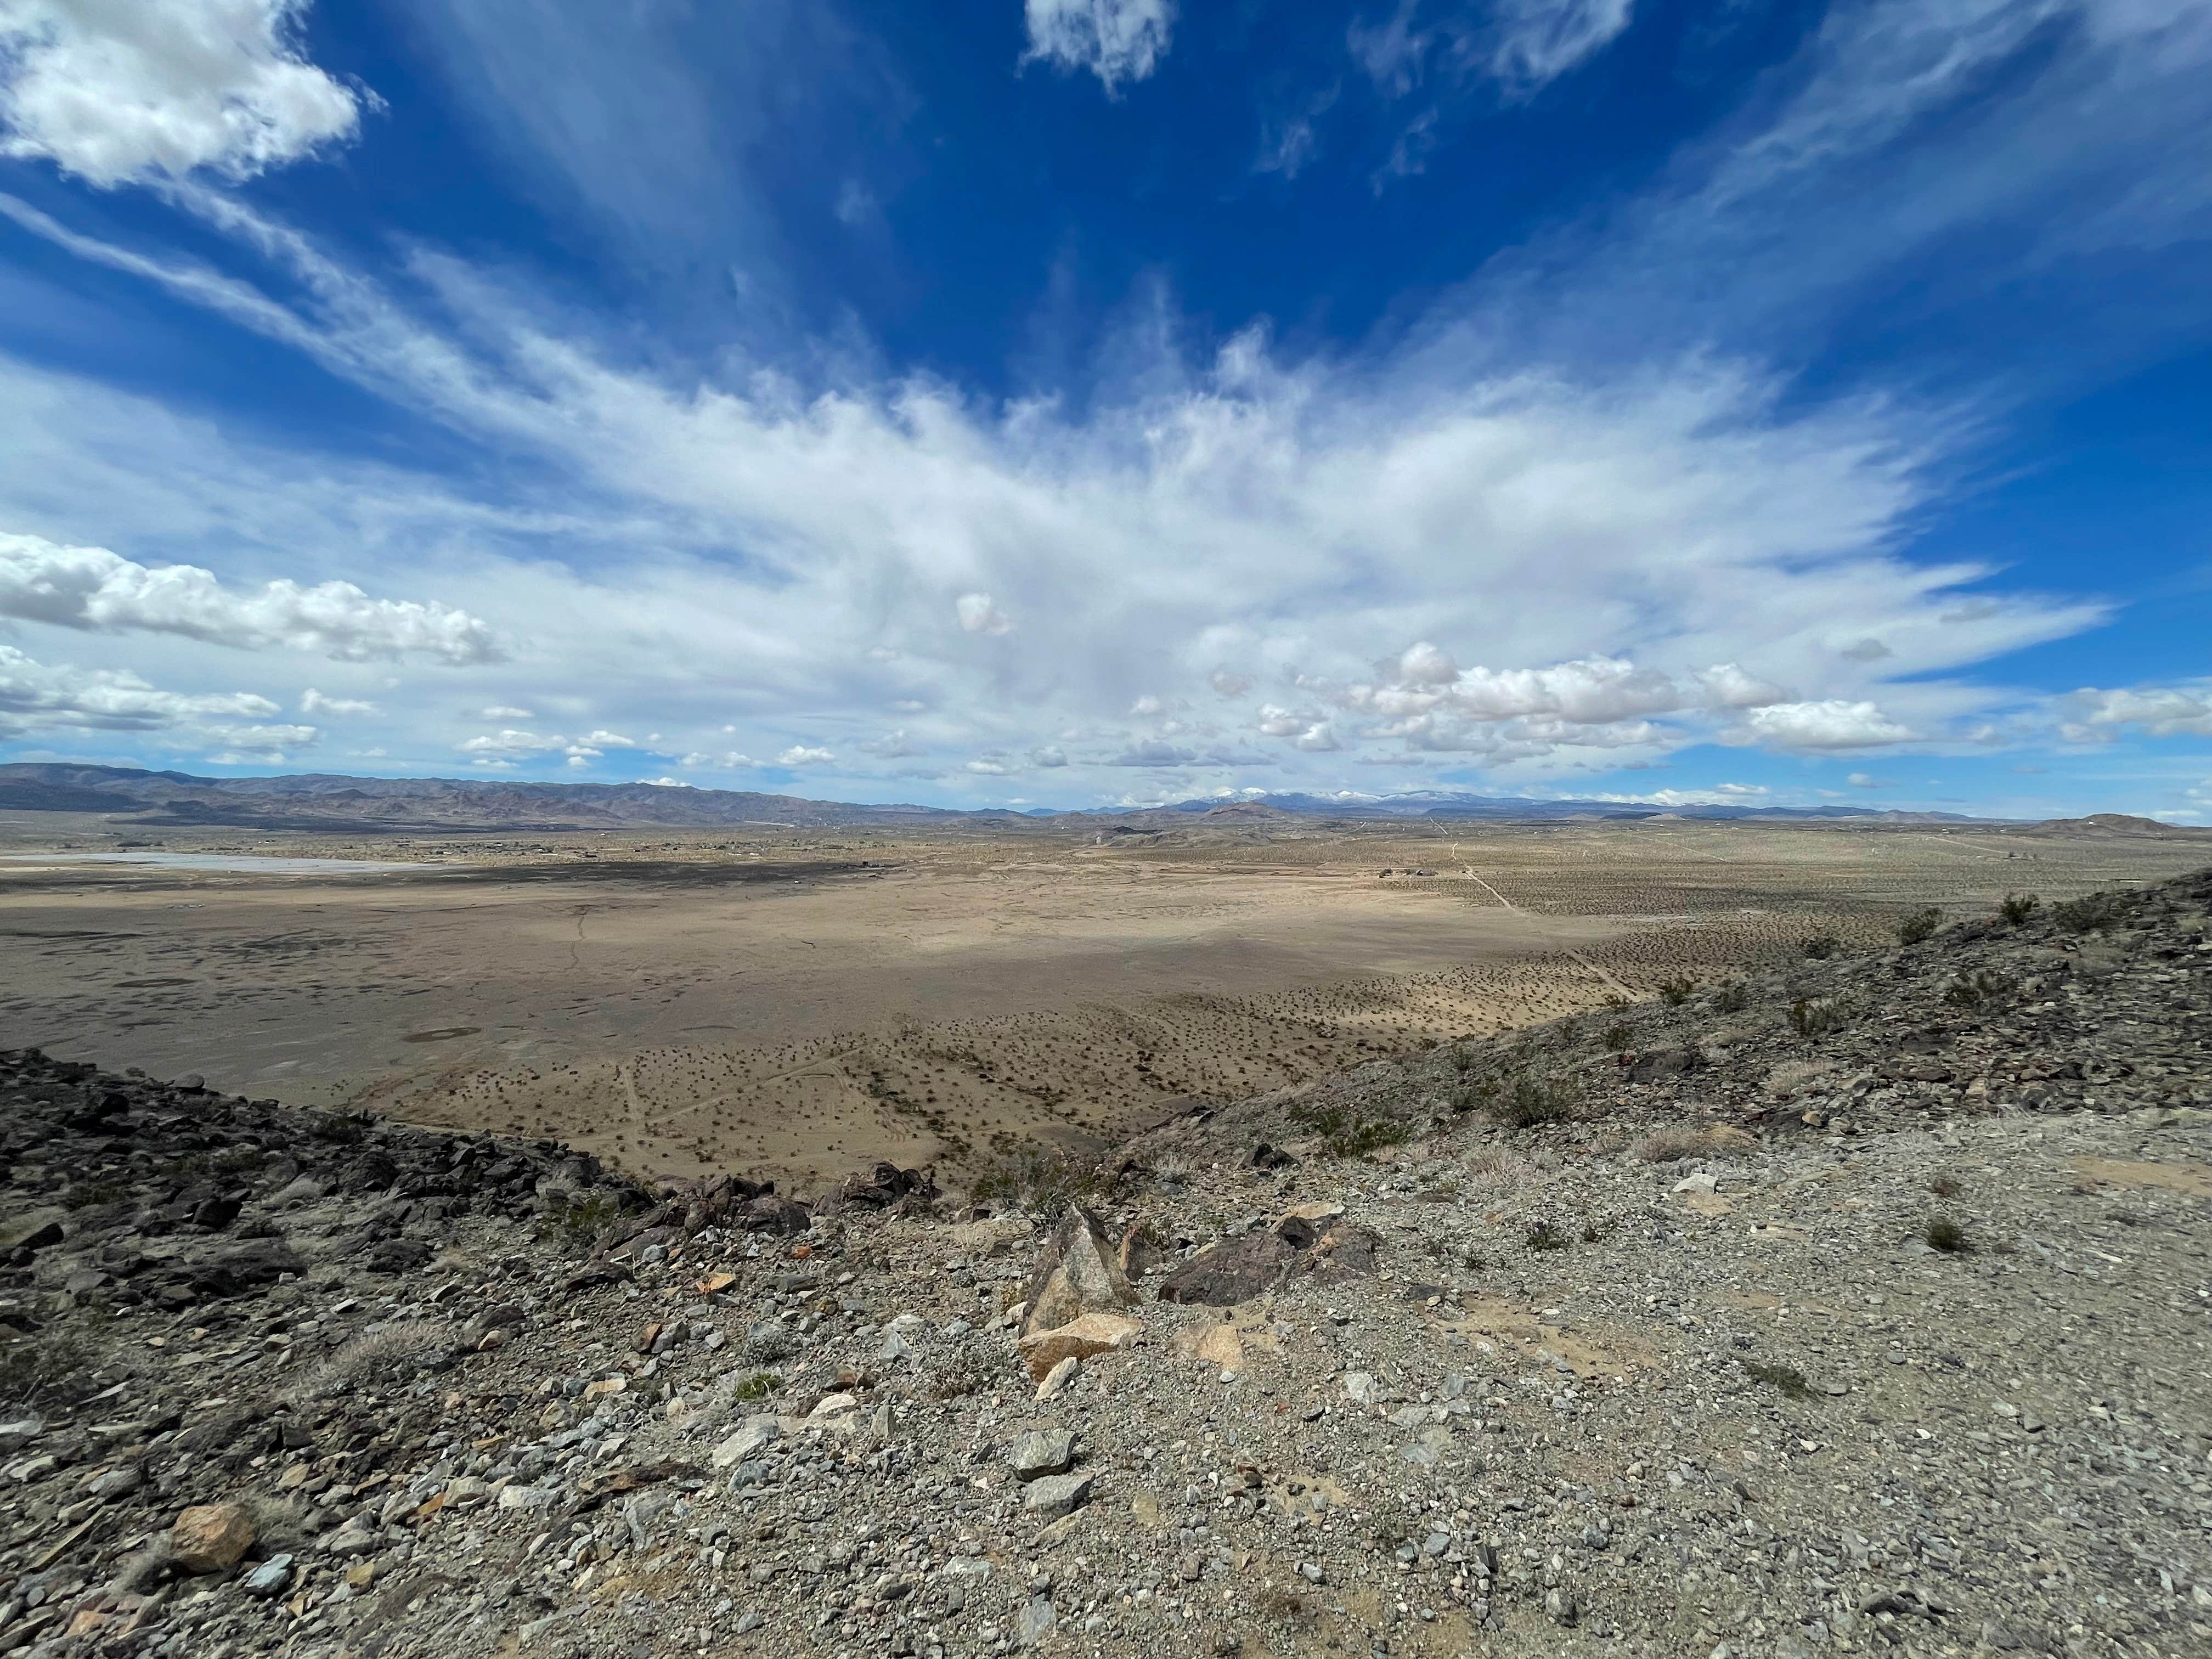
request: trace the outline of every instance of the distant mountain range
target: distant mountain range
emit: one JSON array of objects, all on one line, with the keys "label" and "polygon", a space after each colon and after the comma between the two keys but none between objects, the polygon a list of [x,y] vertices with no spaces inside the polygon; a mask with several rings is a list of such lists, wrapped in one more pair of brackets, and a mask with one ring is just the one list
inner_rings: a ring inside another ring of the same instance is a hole
[{"label": "distant mountain range", "polygon": [[[788,795],[647,784],[548,783],[470,779],[386,779],[327,775],[212,778],[177,772],[81,764],[28,763],[0,765],[0,811],[115,813],[142,827],[232,827],[344,832],[545,832],[580,830],[689,829],[771,825],[811,829],[896,825],[1018,824],[1051,818],[1115,822],[1156,831],[1208,819],[1255,827],[1279,821],[1431,819],[1520,821],[1660,818],[1893,823],[1987,822],[1957,814],[1886,811],[1841,805],[1802,809],[1724,805],[1662,805],[1617,801],[1492,797],[1434,789],[1394,795],[1278,793],[1229,800],[1200,799],[1145,808],[1099,808],[1061,814],[1048,809],[962,811],[924,806],[817,801]],[[2103,816],[2067,823],[2105,835],[2191,834],[2146,819]]]}]

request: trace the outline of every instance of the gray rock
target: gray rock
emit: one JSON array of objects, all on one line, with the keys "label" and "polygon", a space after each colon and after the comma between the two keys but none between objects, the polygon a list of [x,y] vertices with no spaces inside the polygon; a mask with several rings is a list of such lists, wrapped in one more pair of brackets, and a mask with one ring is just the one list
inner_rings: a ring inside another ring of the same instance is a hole
[{"label": "gray rock", "polygon": [[1034,1431],[1023,1435],[1015,1443],[1008,1457],[1009,1467],[1022,1480],[1028,1481],[1044,1476],[1062,1474],[1070,1468],[1073,1460],[1074,1435],[1069,1431],[1055,1430]]},{"label": "gray rock", "polygon": [[1016,1639],[1024,1647],[1034,1646],[1054,1630],[1057,1623],[1055,1608],[1048,1596],[1041,1595],[1031,1597],[1024,1606],[1017,1618]]},{"label": "gray rock", "polygon": [[292,1582],[294,1559],[289,1553],[274,1556],[255,1567],[242,1581],[242,1586],[246,1593],[258,1598],[267,1599],[281,1595]]},{"label": "gray rock", "polygon": [[1030,1482],[1024,1493],[1024,1506],[1031,1512],[1049,1521],[1067,1515],[1086,1501],[1094,1479],[1089,1472],[1044,1476]]}]

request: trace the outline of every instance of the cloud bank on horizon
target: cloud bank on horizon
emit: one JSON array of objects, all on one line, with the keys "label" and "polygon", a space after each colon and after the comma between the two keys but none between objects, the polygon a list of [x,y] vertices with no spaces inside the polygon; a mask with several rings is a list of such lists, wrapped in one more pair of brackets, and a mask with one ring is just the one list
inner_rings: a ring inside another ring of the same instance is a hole
[{"label": "cloud bank on horizon", "polygon": [[1271,789],[1412,788],[2212,818],[2212,179],[2194,160],[2212,95],[2212,0],[1856,0],[1771,11],[1624,0],[1428,0],[1213,15],[1164,0],[1021,0],[888,21],[794,0],[701,9],[407,0],[392,14],[325,0],[0,0],[0,757],[668,781],[956,805],[1084,805]]}]

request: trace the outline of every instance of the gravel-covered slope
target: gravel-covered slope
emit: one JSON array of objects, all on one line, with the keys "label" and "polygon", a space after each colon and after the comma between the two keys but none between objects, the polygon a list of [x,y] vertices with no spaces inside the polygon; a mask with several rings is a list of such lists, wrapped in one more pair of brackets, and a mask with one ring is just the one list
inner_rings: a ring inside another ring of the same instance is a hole
[{"label": "gravel-covered slope", "polygon": [[1955,924],[1883,956],[1839,956],[1491,1044],[1471,1044],[1179,1119],[1093,1169],[1041,1161],[1015,1174],[1001,1213],[981,1217],[885,1167],[810,1201],[733,1182],[648,1196],[562,1152],[287,1113],[18,1053],[0,1058],[8,1185],[0,1195],[0,1652],[205,1655],[1255,1653],[1790,1655],[2001,1651],[2179,1656],[2212,1652],[2212,877],[2062,914]]}]

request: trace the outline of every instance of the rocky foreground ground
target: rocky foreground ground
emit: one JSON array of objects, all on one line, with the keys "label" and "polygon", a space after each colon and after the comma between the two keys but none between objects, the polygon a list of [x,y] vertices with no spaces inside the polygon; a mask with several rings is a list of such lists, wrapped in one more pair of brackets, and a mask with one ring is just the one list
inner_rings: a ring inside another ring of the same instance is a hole
[{"label": "rocky foreground ground", "polygon": [[1905,931],[1915,942],[1850,955],[1820,940],[1765,973],[1177,1118],[1097,1164],[1027,1159],[961,1202],[888,1165],[809,1200],[733,1180],[648,1194],[563,1151],[290,1111],[15,1050],[0,1060],[0,1653],[245,1656],[1135,1653],[2212,1655],[2212,872],[2146,892]]}]

